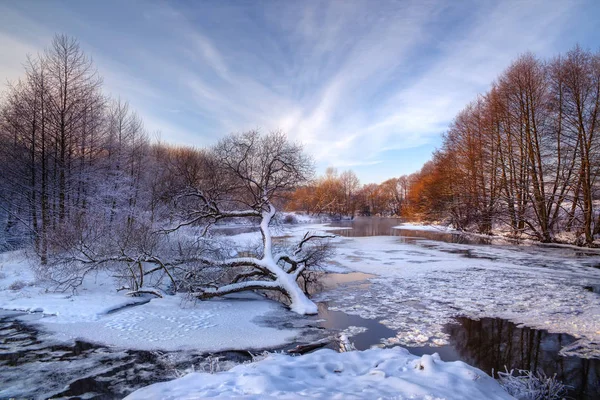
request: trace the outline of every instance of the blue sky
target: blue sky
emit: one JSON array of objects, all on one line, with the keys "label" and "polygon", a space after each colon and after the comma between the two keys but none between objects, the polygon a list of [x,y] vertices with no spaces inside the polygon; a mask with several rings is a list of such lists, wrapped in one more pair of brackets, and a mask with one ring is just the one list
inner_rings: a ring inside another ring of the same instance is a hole
[{"label": "blue sky", "polygon": [[481,1],[351,1],[135,1],[64,1],[0,0],[0,79],[15,79],[23,73],[21,65],[27,53],[34,54],[48,45],[54,33],[65,33],[77,38],[103,74],[106,91],[129,101],[144,119],[149,132],[160,131],[162,141],[199,146],[210,145],[228,133],[253,129],[286,131],[291,139],[302,143],[316,161],[320,172],[329,166],[355,170],[362,182],[378,182],[418,170],[440,143],[442,134],[458,111],[482,92],[515,57],[528,50],[549,58],[578,44],[596,51],[600,45],[600,1]]}]

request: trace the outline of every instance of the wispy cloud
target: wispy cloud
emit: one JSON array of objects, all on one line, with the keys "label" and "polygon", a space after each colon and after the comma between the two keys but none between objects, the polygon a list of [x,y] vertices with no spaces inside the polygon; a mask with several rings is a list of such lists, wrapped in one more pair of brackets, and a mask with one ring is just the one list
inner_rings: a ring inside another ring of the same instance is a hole
[{"label": "wispy cloud", "polygon": [[530,50],[545,56],[564,50],[577,42],[594,43],[600,37],[589,20],[600,7],[592,1],[510,1],[496,2],[380,1],[234,2],[208,1],[197,3],[142,1],[96,5],[91,2],[67,3],[48,1],[0,4],[0,77],[16,78],[26,52],[33,53],[48,43],[52,32],[66,32],[79,38],[84,48],[93,54],[110,92],[130,100],[144,118],[149,130],[161,130],[163,140],[194,145],[208,145],[227,133],[256,128],[286,130],[292,139],[302,142],[322,166],[354,167],[364,180],[383,180],[390,171],[408,172],[403,165],[417,166],[416,153],[424,163],[428,145],[431,150],[457,111],[487,87],[517,54]]}]

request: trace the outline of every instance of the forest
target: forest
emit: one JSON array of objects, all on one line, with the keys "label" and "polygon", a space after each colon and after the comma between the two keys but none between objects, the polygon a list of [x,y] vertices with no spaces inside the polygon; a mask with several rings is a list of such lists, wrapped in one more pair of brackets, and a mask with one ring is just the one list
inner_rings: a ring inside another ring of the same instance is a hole
[{"label": "forest", "polygon": [[520,56],[492,83],[489,91],[478,96],[459,113],[443,136],[443,143],[421,170],[411,175],[390,179],[380,184],[361,185],[350,170],[339,175],[332,169],[312,185],[299,189],[292,198],[291,208],[334,215],[395,215],[411,220],[448,224],[457,229],[485,234],[499,233],[516,238],[527,238],[545,242],[561,241],[591,246],[600,230],[600,193],[597,180],[600,168],[600,54],[577,47],[566,53],[549,60],[543,60],[530,53]]}]

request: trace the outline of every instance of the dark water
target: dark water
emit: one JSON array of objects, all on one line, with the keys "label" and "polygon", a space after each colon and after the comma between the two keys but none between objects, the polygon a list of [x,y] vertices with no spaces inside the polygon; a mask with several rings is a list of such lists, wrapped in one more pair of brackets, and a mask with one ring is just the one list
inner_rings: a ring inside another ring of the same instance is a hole
[{"label": "dark water", "polygon": [[323,320],[320,324],[320,326],[329,330],[333,330],[340,331],[352,326],[362,327],[367,329],[365,332],[359,333],[351,337],[350,340],[358,350],[365,350],[379,343],[382,338],[392,337],[396,335],[396,331],[386,327],[377,320],[367,319],[354,315],[350,315],[340,311],[329,310],[326,303],[318,303],[319,311],[318,318]]},{"label": "dark water", "polygon": [[[568,399],[596,400],[600,399],[600,360],[575,357],[564,357],[558,354],[561,348],[577,340],[571,335],[549,333],[544,330],[539,330],[518,326],[511,322],[496,318],[484,318],[480,320],[458,317],[455,322],[446,326],[444,331],[450,336],[449,345],[437,347],[426,346],[420,347],[406,347],[410,352],[418,356],[436,353],[445,361],[462,361],[478,368],[491,375],[499,371],[526,370],[544,373],[547,377],[555,375],[558,380],[569,386],[568,391]],[[381,324],[378,320],[368,319],[338,311],[329,310],[326,303],[320,303],[319,308],[319,318],[325,319],[320,325],[326,328],[340,331],[352,326],[364,327],[366,331],[351,337],[350,340],[359,351],[382,345],[380,340],[396,336],[397,332]]]},{"label": "dark water", "polygon": [[584,289],[590,292],[600,294],[600,285],[596,285],[592,284],[588,286],[584,286]]},{"label": "dark water", "polygon": [[537,330],[525,327],[521,328],[508,321],[494,318],[484,318],[480,320],[473,320],[466,318],[457,318],[456,323],[447,326],[446,331],[450,336],[450,347],[457,353],[458,359],[475,366],[490,374],[494,371],[504,371],[505,365],[509,370],[518,369],[543,372],[548,376],[556,375],[558,380],[570,386],[568,395],[572,398],[589,400],[600,399],[600,359],[584,359],[576,357],[564,357],[558,354],[561,348],[574,342],[576,339],[570,335],[550,333],[544,330]]},{"label": "dark water", "polygon": [[427,231],[407,229],[394,229],[395,226],[401,225],[404,221],[399,218],[367,217],[357,217],[352,220],[343,220],[328,224],[333,227],[341,227],[333,232],[346,237],[392,236],[397,236],[402,242],[413,243],[423,239],[440,241],[449,243],[472,244],[491,244],[493,239],[484,237],[466,235],[461,233],[446,232],[441,230],[437,231]]}]

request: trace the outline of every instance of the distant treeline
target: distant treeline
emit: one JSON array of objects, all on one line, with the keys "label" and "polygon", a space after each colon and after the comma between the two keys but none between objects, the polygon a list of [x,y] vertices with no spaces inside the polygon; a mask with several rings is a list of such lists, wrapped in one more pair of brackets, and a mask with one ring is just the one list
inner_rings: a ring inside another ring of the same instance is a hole
[{"label": "distant treeline", "polygon": [[325,174],[309,184],[298,189],[288,198],[287,209],[295,211],[303,211],[309,214],[318,215],[327,215],[333,217],[353,216],[357,215],[372,216],[378,215],[385,216],[398,216],[406,214],[407,200],[409,185],[409,177],[392,178],[380,184],[366,184],[362,185],[354,172],[350,170],[345,171],[340,174],[333,168],[328,168]]}]

